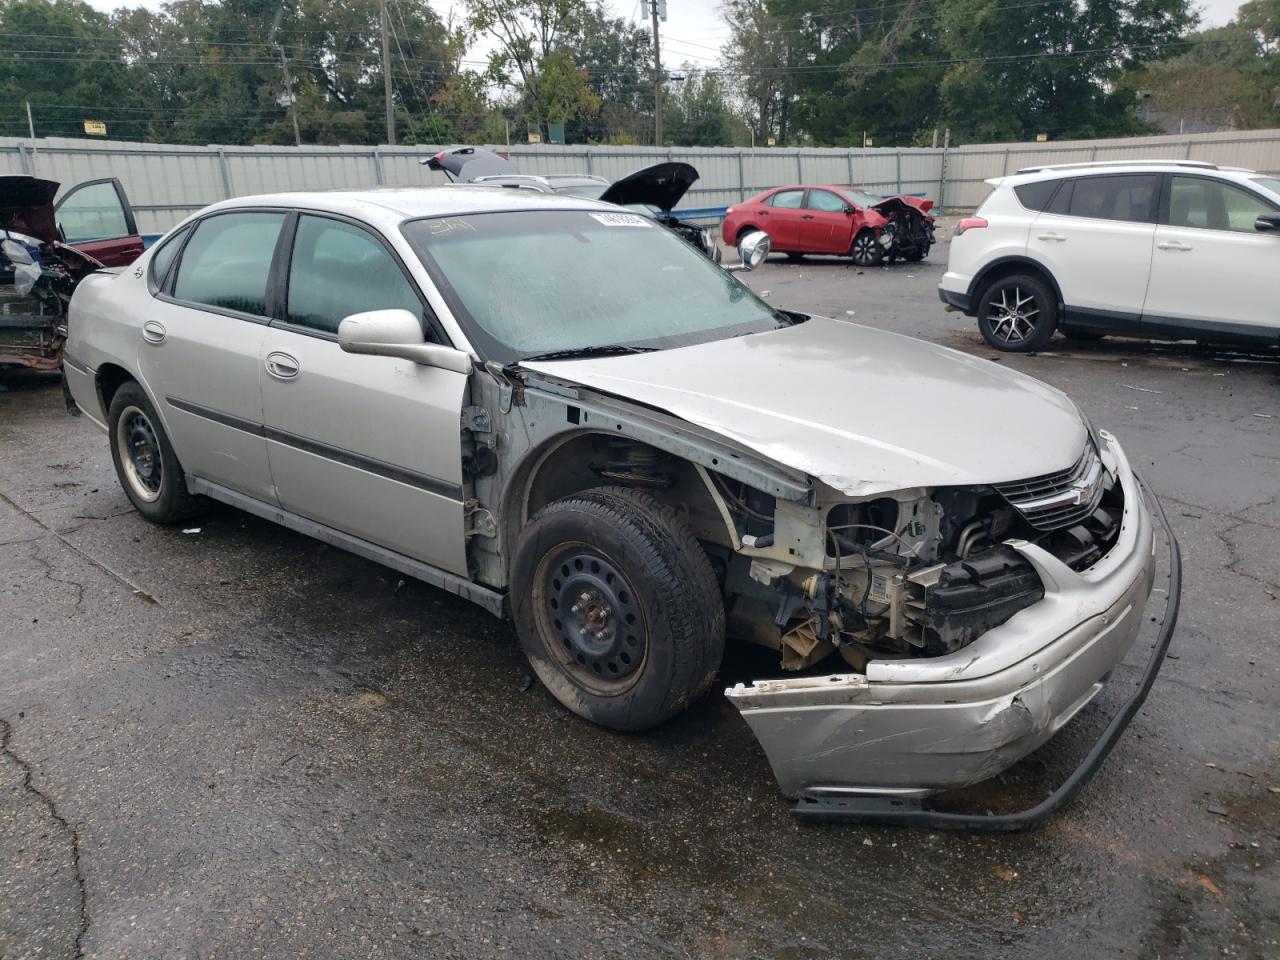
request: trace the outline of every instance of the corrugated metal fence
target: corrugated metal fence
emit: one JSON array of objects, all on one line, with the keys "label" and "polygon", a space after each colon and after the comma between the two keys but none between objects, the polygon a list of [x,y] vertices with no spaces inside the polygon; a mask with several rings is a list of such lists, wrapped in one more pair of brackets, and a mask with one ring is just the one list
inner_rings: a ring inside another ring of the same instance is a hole
[{"label": "corrugated metal fence", "polygon": [[[612,180],[650,164],[669,159],[689,161],[702,176],[681,206],[716,207],[740,201],[766,188],[796,182],[853,183],[879,194],[906,192],[942,198],[945,210],[963,213],[980,203],[987,191],[983,181],[1034,164],[1114,159],[1185,158],[1242,166],[1273,173],[1280,172],[1280,130],[1038,144],[995,144],[952,148],[794,149],[678,148],[524,145],[494,148],[509,154],[522,171],[532,173],[592,173]],[[417,162],[440,149],[434,146],[394,147],[175,146],[101,140],[0,138],[0,174],[33,174],[68,185],[109,175],[120,178],[134,203],[142,232],[162,232],[191,212],[223,198],[286,190],[427,185],[446,181]]]}]

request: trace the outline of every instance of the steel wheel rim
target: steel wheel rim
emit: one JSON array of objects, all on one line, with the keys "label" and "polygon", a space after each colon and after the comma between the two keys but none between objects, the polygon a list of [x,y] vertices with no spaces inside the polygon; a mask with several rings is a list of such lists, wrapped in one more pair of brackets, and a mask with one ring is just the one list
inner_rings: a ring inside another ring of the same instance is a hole
[{"label": "steel wheel rim", "polygon": [[854,245],[854,256],[857,261],[862,264],[870,263],[874,259],[876,242],[874,238],[868,235],[862,235],[855,238]]},{"label": "steel wheel rim", "polygon": [[160,496],[163,483],[163,465],[157,433],[148,416],[140,407],[130,405],[118,417],[116,437],[118,453],[125,477],[134,494],[145,502],[155,502]]},{"label": "steel wheel rim", "polygon": [[1020,286],[1000,287],[1000,300],[988,300],[988,322],[993,337],[1007,343],[1021,342],[1033,334],[1038,323],[1040,312],[1034,294],[1023,290]]},{"label": "steel wheel rim", "polygon": [[616,696],[632,688],[638,682],[648,650],[648,623],[633,585],[615,562],[596,547],[580,542],[561,544],[542,558],[535,574],[535,612],[538,629],[551,656],[577,685],[596,696]]}]

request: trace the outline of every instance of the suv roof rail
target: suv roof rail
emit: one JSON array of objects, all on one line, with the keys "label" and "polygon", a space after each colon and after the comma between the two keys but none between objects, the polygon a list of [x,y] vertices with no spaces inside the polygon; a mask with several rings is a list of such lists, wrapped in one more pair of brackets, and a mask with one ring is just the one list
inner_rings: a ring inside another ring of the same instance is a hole
[{"label": "suv roof rail", "polygon": [[1203,169],[1218,170],[1219,166],[1215,163],[1204,161],[1165,159],[1135,159],[1129,160],[1094,161],[1057,164],[1046,164],[1018,169],[1017,174],[1026,174],[1061,169],[1069,169],[1134,165],[1157,166],[1172,166]]}]

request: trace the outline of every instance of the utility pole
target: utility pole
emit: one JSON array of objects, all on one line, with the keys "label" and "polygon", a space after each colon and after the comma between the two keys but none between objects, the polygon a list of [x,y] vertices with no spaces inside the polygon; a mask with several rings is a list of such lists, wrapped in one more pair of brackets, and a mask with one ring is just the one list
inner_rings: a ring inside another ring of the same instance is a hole
[{"label": "utility pole", "polygon": [[385,105],[387,138],[387,144],[396,145],[393,109],[392,82],[390,64],[389,21],[387,7],[387,0],[381,0],[380,9],[380,17],[382,52],[382,66],[384,77]]},{"label": "utility pole", "polygon": [[[296,97],[293,91],[293,84],[284,47],[277,43],[282,71],[283,91],[277,102],[287,107],[292,124],[295,140],[295,145],[301,146],[300,132],[296,109]],[[280,25],[284,10],[283,3],[277,10],[268,38],[268,43],[273,43]]]},{"label": "utility pole", "polygon": [[654,50],[655,123],[655,146],[661,146],[663,142],[662,113],[662,66],[660,50],[659,20],[660,6],[662,19],[666,20],[666,0],[650,0],[650,4]]}]

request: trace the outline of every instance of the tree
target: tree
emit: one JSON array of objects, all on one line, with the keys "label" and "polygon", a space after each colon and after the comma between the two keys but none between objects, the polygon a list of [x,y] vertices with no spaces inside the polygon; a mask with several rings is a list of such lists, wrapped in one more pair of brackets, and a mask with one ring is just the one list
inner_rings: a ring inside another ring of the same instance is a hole
[{"label": "tree", "polygon": [[680,71],[684,79],[671,84],[672,93],[664,102],[664,122],[666,139],[672,144],[682,146],[727,146],[743,138],[739,132],[745,133],[742,122],[734,113],[728,102],[723,80],[718,74],[703,72],[686,63]]}]

